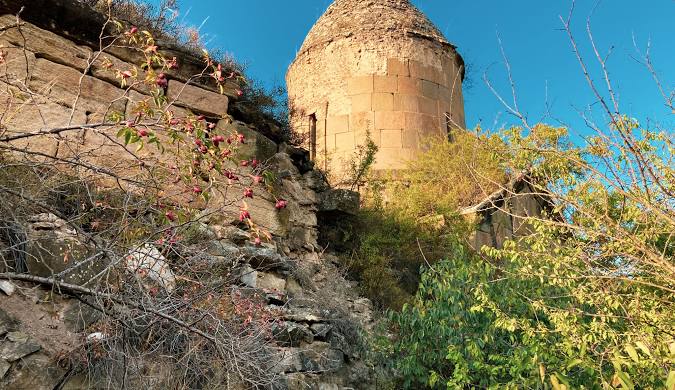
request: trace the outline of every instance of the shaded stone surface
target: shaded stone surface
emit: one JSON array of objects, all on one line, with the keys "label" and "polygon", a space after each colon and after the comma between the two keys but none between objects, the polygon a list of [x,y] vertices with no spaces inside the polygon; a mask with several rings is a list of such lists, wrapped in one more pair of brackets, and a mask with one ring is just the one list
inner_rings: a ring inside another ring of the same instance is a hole
[{"label": "shaded stone surface", "polygon": [[283,346],[297,347],[304,343],[308,344],[314,342],[314,335],[310,330],[308,325],[304,324],[300,324],[293,322],[285,322],[281,323],[273,324],[272,330],[275,340]]},{"label": "shaded stone surface", "polygon": [[9,362],[13,362],[38,351],[41,349],[40,345],[29,339],[27,335],[20,332],[10,332],[6,334],[6,340],[0,344],[0,359],[3,359]]},{"label": "shaded stone surface", "polygon": [[233,122],[227,118],[218,122],[217,129],[224,131],[228,135],[242,134],[244,137],[244,144],[238,144],[236,151],[236,156],[238,160],[249,160],[256,159],[262,163],[267,160],[277,153],[277,145],[273,141],[246,125],[240,122]]},{"label": "shaded stone surface", "polygon": [[[81,242],[73,230],[69,229],[66,222],[51,214],[46,213],[31,217],[27,232],[28,241],[26,259],[26,264],[29,272],[35,276],[52,277],[59,274],[67,283],[83,284],[102,270],[105,266],[99,258],[88,262],[87,258],[92,254],[91,248]],[[81,266],[80,262],[85,262]]]},{"label": "shaded stone surface", "polygon": [[5,360],[1,359],[0,360],[0,379],[4,378],[4,377],[9,370],[11,366],[11,364]]},{"label": "shaded stone surface", "polygon": [[257,287],[265,290],[272,291],[280,293],[285,293],[286,289],[286,279],[276,274],[272,273],[264,272],[260,272],[257,276]]},{"label": "shaded stone surface", "polygon": [[0,380],[0,388],[7,389],[53,390],[62,380],[67,371],[65,368],[61,368],[47,355],[41,353],[37,353],[26,357],[14,363],[14,365],[2,380]]},{"label": "shaded stone surface", "polygon": [[318,208],[319,212],[333,212],[337,211],[352,215],[356,214],[358,212],[359,208],[360,197],[358,192],[342,189],[334,189],[324,192],[319,195],[320,202]]}]

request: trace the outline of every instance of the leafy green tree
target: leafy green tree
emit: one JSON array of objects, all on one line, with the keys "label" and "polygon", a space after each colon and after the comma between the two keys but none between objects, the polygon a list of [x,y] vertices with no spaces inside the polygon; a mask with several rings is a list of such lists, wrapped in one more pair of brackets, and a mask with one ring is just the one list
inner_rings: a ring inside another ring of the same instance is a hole
[{"label": "leafy green tree", "polygon": [[[672,129],[651,122],[649,127],[622,113],[603,59],[597,56],[606,88],[602,93],[591,77],[571,35],[573,47],[606,123],[595,123],[586,118],[590,133],[572,140],[567,129],[543,125],[530,126],[523,115],[509,107],[523,122],[523,127],[502,132],[503,144],[493,151],[505,156],[503,170],[512,174],[526,172],[535,195],[547,198],[555,207],[548,215],[519,217],[531,227],[529,235],[506,243],[502,249],[484,247],[474,258],[458,246],[445,261],[435,264],[424,275],[415,301],[391,318],[398,332],[394,342],[394,363],[407,388],[436,387],[595,389],[675,388],[675,140]],[[673,111],[672,94],[664,93],[666,108]],[[569,33],[569,20],[563,25]],[[648,56],[644,62],[652,69]]]}]

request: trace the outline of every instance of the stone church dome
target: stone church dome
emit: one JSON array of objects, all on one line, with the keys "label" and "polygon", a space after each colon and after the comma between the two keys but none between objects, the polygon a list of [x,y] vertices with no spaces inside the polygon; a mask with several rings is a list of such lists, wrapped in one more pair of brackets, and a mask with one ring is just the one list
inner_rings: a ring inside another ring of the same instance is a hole
[{"label": "stone church dome", "polygon": [[463,60],[456,50],[426,16],[407,0],[335,0],[311,29],[287,73],[286,79],[291,111],[291,124],[296,131],[307,136],[307,147],[318,166],[329,171],[337,184],[353,156],[369,136],[379,148],[374,170],[395,170],[405,168],[406,161],[413,159],[423,146],[423,140],[431,136],[446,136],[453,128],[464,128],[464,113],[462,91],[464,72]]},{"label": "stone church dome", "polygon": [[311,29],[306,38],[300,52],[305,52],[317,46],[324,45],[338,38],[354,36],[359,39],[380,40],[386,37],[390,39],[397,37],[416,36],[432,40],[442,44],[449,44],[445,37],[431,22],[428,18],[407,0],[337,0],[332,4]]}]

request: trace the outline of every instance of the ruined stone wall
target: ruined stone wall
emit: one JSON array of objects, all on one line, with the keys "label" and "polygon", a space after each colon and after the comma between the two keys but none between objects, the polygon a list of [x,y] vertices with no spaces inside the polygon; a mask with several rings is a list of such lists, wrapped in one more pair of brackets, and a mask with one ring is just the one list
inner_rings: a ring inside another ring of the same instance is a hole
[{"label": "ruined stone wall", "polygon": [[551,201],[540,192],[536,191],[526,180],[522,180],[506,190],[502,190],[498,195],[487,199],[483,203],[467,209],[462,214],[471,221],[476,223],[476,229],[467,242],[476,250],[480,250],[484,246],[502,249],[506,241],[516,241],[533,233],[532,226],[525,221],[529,218],[543,218],[551,212]]},{"label": "ruined stone wall", "polygon": [[[78,15],[97,32],[92,36],[98,36],[104,27],[92,14],[84,14],[75,1],[66,4],[45,4],[45,16],[28,6],[23,15],[29,17],[17,26],[17,17],[0,3],[0,49],[0,142],[4,142],[3,152],[15,150],[21,158],[28,157],[54,165],[91,167],[82,171],[82,175],[100,178],[97,169],[133,179],[143,167],[151,166],[166,169],[173,164],[170,153],[163,154],[152,144],[137,152],[137,145],[124,146],[124,141],[115,135],[120,126],[86,128],[105,121],[115,112],[127,121],[135,116],[133,110],[142,101],[154,101],[145,83],[123,88],[114,70],[131,70],[138,67],[145,57],[137,50],[116,46],[101,46],[89,36],[73,34],[48,19],[46,15],[66,11],[69,17],[74,18]],[[308,167],[299,173],[286,153],[279,154],[279,145],[257,131],[254,125],[240,121],[230,115],[230,104],[239,98],[236,90],[242,87],[234,82],[227,82],[222,95],[207,77],[197,77],[205,67],[203,61],[186,52],[160,46],[159,51],[169,58],[177,56],[179,68],[167,72],[168,84],[163,92],[170,104],[166,110],[178,118],[203,115],[223,133],[244,134],[247,143],[238,148],[238,158],[245,160],[256,159],[284,172],[286,176],[279,179],[278,191],[275,195],[261,190],[249,203],[252,217],[263,228],[276,236],[289,238],[289,245],[299,247],[316,245],[316,195],[298,184]],[[220,217],[222,221],[237,222],[240,214],[239,201],[242,192],[238,189],[214,194],[213,207],[225,205]],[[166,182],[165,195],[178,199],[185,191]],[[290,206],[281,213],[274,208],[277,197],[286,197]],[[232,162],[232,168],[241,171],[243,175],[252,173],[252,168],[238,167]],[[18,137],[45,132],[37,137],[18,138],[4,143],[6,137]],[[105,183],[117,187],[121,182],[112,179]],[[296,150],[294,158],[303,159],[303,153]],[[69,131],[51,132],[65,127],[73,128]],[[130,190],[143,190],[130,185]]]},{"label": "ruined stone wall", "polygon": [[429,136],[446,135],[449,127],[465,127],[462,91],[463,61],[456,51],[424,16],[407,1],[395,0],[362,1],[338,0],[329,8],[312,29],[287,74],[289,99],[294,110],[293,125],[297,131],[308,134],[312,114],[316,120],[316,159],[321,167],[339,175],[359,145],[363,145],[368,132],[379,148],[375,165],[375,170],[403,168],[406,160],[414,158],[421,147],[420,141]]},{"label": "ruined stone wall", "polygon": [[[151,98],[149,89],[143,84],[136,84],[130,88],[122,88],[115,70],[132,70],[142,64],[143,56],[138,51],[115,46],[101,47],[94,43],[84,44],[70,40],[56,33],[37,26],[29,21],[23,21],[20,26],[16,26],[17,20],[13,14],[0,15],[0,26],[9,27],[0,34],[0,47],[3,53],[3,60],[0,66],[3,84],[0,110],[3,114],[2,120],[3,136],[9,136],[62,127],[87,125],[104,121],[114,112],[130,118],[133,104]],[[203,114],[215,121],[233,122],[228,116],[229,101],[236,96],[237,83],[228,84],[224,94],[217,93],[213,85],[192,81],[187,83],[193,74],[199,74],[204,67],[196,64],[198,60],[186,53],[175,53],[167,50],[167,55],[176,54],[181,55],[181,69],[167,73],[169,79],[165,94],[172,105],[167,109],[180,118],[190,114]],[[86,151],[96,146],[101,157],[107,153],[107,149],[99,146],[112,142],[91,132],[79,133],[78,151]],[[32,149],[55,153],[59,137],[41,137],[45,145],[33,145]],[[68,154],[77,152],[61,148],[58,153]],[[124,157],[118,153],[113,160]],[[19,142],[18,146],[27,146]]]},{"label": "ruined stone wall", "polygon": [[[160,46],[167,57],[178,56],[179,69],[166,73],[169,80],[163,94],[173,103],[169,110],[176,116],[204,115],[219,129],[245,135],[246,143],[238,150],[242,159],[258,158],[274,176],[274,192],[257,191],[254,199],[247,200],[253,221],[272,234],[272,239],[255,246],[251,232],[243,229],[239,221],[241,188],[222,194],[217,212],[205,211],[197,224],[203,240],[184,250],[190,264],[214,270],[214,278],[231,277],[235,282],[222,288],[227,295],[258,297],[262,310],[279,314],[269,345],[279,389],[328,389],[369,388],[370,371],[362,360],[361,330],[372,325],[372,304],[357,295],[355,283],[346,280],[317,243],[317,213],[355,213],[359,203],[358,194],[348,191],[330,189],[322,175],[308,164],[307,151],[269,140],[253,125],[236,119],[232,111],[239,85],[227,84],[223,95],[206,80],[190,78],[203,70],[201,60],[183,52]],[[99,47],[97,39],[104,21],[79,6],[76,0],[35,0],[28,4],[15,0],[0,0],[0,144],[4,152],[16,148],[18,158],[28,153],[44,166],[84,164],[133,177],[129,172],[138,169],[140,158],[147,165],[165,166],[170,163],[150,146],[137,153],[135,146],[127,148],[112,130],[87,129],[87,125],[103,122],[113,111],[132,119],[134,103],[153,98],[142,85],[129,89],[121,87],[119,78],[104,65],[109,60],[116,69],[133,69],[144,58],[136,51],[118,47]],[[75,299],[55,294],[30,282],[0,279],[0,389],[62,389],[110,388],[106,375],[73,368],[63,357],[104,337],[95,327],[102,315]],[[31,276],[48,278],[57,273],[66,282],[81,284],[107,264],[84,260],[94,248],[66,226],[68,222],[48,213],[39,213],[17,226],[25,236],[24,260]],[[167,389],[175,366],[165,357],[150,355],[138,363],[145,375],[129,378],[131,388]],[[0,235],[0,273],[8,272],[16,261],[13,245]],[[19,26],[15,14],[22,5],[29,5]],[[46,134],[5,142],[6,138],[36,133]],[[284,198],[288,204],[282,211],[275,208],[276,199]],[[244,176],[253,172],[249,167],[238,167]],[[62,127],[72,127],[73,131],[51,132]],[[175,265],[167,261],[167,270],[177,272]]]}]

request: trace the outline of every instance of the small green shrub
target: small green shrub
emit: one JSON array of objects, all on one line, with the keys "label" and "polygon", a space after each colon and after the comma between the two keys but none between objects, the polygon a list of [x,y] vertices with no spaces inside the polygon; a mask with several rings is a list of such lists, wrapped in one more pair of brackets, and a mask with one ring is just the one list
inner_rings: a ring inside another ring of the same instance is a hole
[{"label": "small green shrub", "polygon": [[504,146],[498,137],[482,134],[478,128],[475,133],[459,132],[454,136],[452,143],[441,137],[428,138],[423,144],[426,151],[408,163],[407,169],[399,174],[399,179],[394,181],[391,193],[396,194],[389,199],[389,206],[407,217],[418,219],[431,216],[456,213],[459,208],[469,206],[477,203],[499,188],[507,181],[507,175],[503,168],[505,155],[498,153]]},{"label": "small green shrub", "polygon": [[[494,190],[506,180],[506,175],[500,168],[500,155],[490,152],[499,145],[499,140],[479,134],[462,133],[458,135],[452,143],[442,138],[432,138],[426,141],[427,152],[421,154],[417,160],[410,162],[407,170],[399,173],[397,178],[385,181],[367,180],[368,186],[364,192],[364,206],[350,235],[355,238],[355,246],[346,262],[352,274],[360,281],[362,292],[380,307],[385,308],[399,309],[414,296],[419,283],[419,273],[420,267],[437,262],[446,256],[449,243],[466,235],[470,227],[465,220],[458,215],[459,208],[473,203]],[[353,164],[355,173],[362,171],[357,164]],[[367,158],[369,149],[364,148],[363,153]],[[478,172],[473,177],[469,172]]]}]

